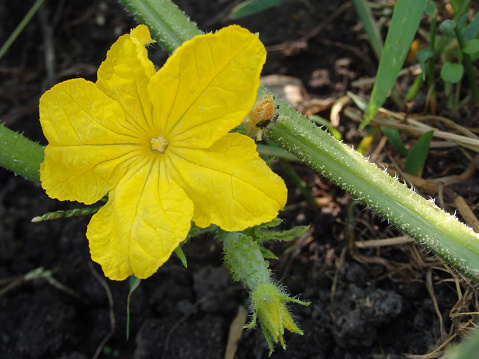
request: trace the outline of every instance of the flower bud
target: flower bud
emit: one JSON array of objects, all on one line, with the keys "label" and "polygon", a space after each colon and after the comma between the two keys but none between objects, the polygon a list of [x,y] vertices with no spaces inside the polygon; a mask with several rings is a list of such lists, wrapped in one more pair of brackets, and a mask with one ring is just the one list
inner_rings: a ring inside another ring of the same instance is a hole
[{"label": "flower bud", "polygon": [[272,283],[262,283],[255,288],[251,294],[251,303],[253,314],[252,322],[244,328],[253,328],[256,324],[256,317],[259,317],[260,324],[264,335],[270,349],[269,356],[273,351],[273,342],[277,344],[279,340],[284,350],[286,347],[283,337],[284,329],[303,335],[303,333],[296,325],[285,303],[286,301],[298,303],[304,305],[309,305],[309,303],[301,301],[298,299],[292,298],[283,293],[281,289]]}]

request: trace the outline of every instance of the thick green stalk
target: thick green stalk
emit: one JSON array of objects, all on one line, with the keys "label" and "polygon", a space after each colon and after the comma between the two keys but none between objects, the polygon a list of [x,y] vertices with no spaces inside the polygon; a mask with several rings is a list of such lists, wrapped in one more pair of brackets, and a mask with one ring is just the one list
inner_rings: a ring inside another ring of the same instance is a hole
[{"label": "thick green stalk", "polygon": [[153,38],[157,40],[164,50],[170,54],[184,42],[202,33],[192,21],[172,2],[168,0],[118,0],[139,22],[148,26]]},{"label": "thick green stalk", "polygon": [[21,134],[15,132],[0,124],[0,166],[9,169],[15,173],[35,182],[40,184],[40,164],[43,160],[44,156],[43,147],[39,144],[28,139]]},{"label": "thick green stalk", "polygon": [[366,159],[355,150],[338,141],[326,132],[322,130],[279,100],[281,119],[267,132],[266,136],[296,156],[308,165],[322,174],[392,222],[448,263],[473,279],[479,282],[479,235],[452,216],[443,211],[432,202],[425,199]]}]

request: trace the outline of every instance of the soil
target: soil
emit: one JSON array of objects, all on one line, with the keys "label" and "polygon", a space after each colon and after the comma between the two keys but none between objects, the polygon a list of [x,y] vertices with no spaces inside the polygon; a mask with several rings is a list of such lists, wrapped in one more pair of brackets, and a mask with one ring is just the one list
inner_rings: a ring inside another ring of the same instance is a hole
[{"label": "soil", "polygon": [[[196,237],[183,247],[188,260],[188,269],[174,256],[152,277],[143,281],[130,298],[129,340],[126,336],[129,282],[116,282],[105,279],[98,265],[91,262],[85,233],[89,217],[79,217],[31,224],[33,217],[52,211],[79,206],[49,199],[39,186],[0,168],[0,358],[60,358],[64,359],[103,358],[224,358],[230,325],[247,301],[247,292],[222,268],[222,246],[211,236]],[[321,206],[311,205],[277,163],[272,168],[285,178],[289,189],[288,205],[281,215],[285,227],[311,224],[308,234],[289,244],[271,243],[267,246],[280,257],[270,263],[275,278],[287,287],[292,295],[311,302],[310,306],[291,305],[291,310],[304,335],[285,333],[287,351],[277,347],[271,358],[403,358],[410,354],[422,355],[432,352],[445,342],[459,340],[478,317],[459,313],[476,311],[477,291],[473,285],[413,243],[358,250],[354,241],[399,236],[400,232],[370,211],[359,205],[346,193],[307,167],[297,164],[292,165]],[[96,70],[117,37],[135,26],[135,21],[113,0],[97,1],[79,0],[59,1],[47,0],[0,62],[0,119],[10,128],[22,132],[30,139],[46,144],[38,120],[38,101],[42,93],[54,84],[69,78],[80,77],[95,80]],[[339,0],[325,1],[291,0],[263,13],[235,22],[259,34],[269,51],[263,75],[278,74],[299,78],[303,82],[309,103],[325,104],[323,109],[309,110],[328,116],[330,98],[337,99],[350,90],[365,96],[371,88],[352,88],[352,80],[374,76],[377,64],[351,3]],[[231,23],[226,16],[235,1],[183,1],[177,2],[203,30],[211,31]],[[0,43],[4,42],[29,9],[23,1],[3,0],[0,4]],[[268,347],[259,328],[244,331],[234,358],[268,358]],[[455,173],[467,166],[467,160],[452,151],[433,154],[425,175]],[[345,142],[357,145],[363,135],[356,130],[357,124],[343,118],[338,128]],[[477,186],[472,181],[455,188],[473,203],[477,203]],[[164,52],[157,50],[150,56],[158,66],[167,58]]]}]

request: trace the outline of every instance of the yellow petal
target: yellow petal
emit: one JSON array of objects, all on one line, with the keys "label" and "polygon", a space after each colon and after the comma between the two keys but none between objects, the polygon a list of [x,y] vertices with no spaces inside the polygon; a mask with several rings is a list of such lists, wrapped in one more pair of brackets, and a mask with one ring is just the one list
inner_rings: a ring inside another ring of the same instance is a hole
[{"label": "yellow petal", "polygon": [[182,189],[168,178],[164,164],[158,160],[145,159],[134,166],[110,194],[108,203],[96,214],[92,218],[88,226],[87,235],[89,240],[92,259],[101,265],[106,276],[114,280],[122,280],[133,274],[139,278],[146,278],[154,274],[161,265],[169,258],[172,252],[186,237],[188,233],[193,213],[193,205]]},{"label": "yellow petal", "polygon": [[50,197],[57,198],[61,200],[75,200],[89,204],[97,201],[107,193],[119,180],[125,168],[133,157],[139,154],[139,140],[133,129],[124,125],[124,114],[120,106],[104,94],[91,82],[81,79],[75,79],[58,84],[44,94],[40,100],[40,120],[44,134],[49,143],[45,151],[45,159],[41,166],[41,176],[42,186]]},{"label": "yellow petal", "polygon": [[175,179],[193,201],[195,210],[193,220],[199,227],[205,227],[211,224],[215,224],[227,231],[237,231],[272,220],[285,205],[287,196],[287,190],[282,179],[271,171],[258,154],[253,140],[240,134],[227,134],[208,149],[199,150],[170,146],[171,161],[166,164],[171,169]]},{"label": "yellow petal", "polygon": [[241,123],[254,104],[259,83],[259,77],[266,55],[264,47],[257,36],[238,26],[230,26],[221,30],[214,34],[200,35],[185,43],[171,56],[163,67],[152,77],[149,87],[150,96],[154,109],[154,120],[158,127],[169,133],[174,141],[183,141],[187,144],[202,147],[208,147],[227,132]]},{"label": "yellow petal", "polygon": [[107,58],[101,65],[98,71],[98,79],[96,84],[105,94],[119,103],[125,111],[126,115],[126,119],[131,125],[140,129],[145,129],[151,126],[151,105],[147,89],[148,84],[155,71],[153,63],[148,58],[147,51],[144,45],[153,42],[147,27],[144,25],[140,25],[129,34],[121,36],[111,47],[107,54]]}]

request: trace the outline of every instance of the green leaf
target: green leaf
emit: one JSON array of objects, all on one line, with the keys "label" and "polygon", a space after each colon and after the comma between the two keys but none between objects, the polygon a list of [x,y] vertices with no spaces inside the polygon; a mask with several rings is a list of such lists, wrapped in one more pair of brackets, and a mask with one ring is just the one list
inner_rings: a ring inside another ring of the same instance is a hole
[{"label": "green leaf", "polygon": [[377,25],[372,16],[370,8],[366,0],[353,0],[354,5],[357,13],[363,25],[365,31],[368,37],[370,43],[375,53],[378,58],[380,57],[383,49],[383,45],[379,30]]},{"label": "green leaf", "polygon": [[463,29],[462,34],[465,40],[468,41],[474,39],[479,33],[479,12],[476,12],[476,13],[474,17],[467,27]]},{"label": "green leaf", "polygon": [[443,81],[447,81],[453,83],[457,83],[461,80],[464,73],[464,68],[462,64],[453,63],[449,62],[447,62],[442,66],[440,74],[441,78]]},{"label": "green leaf", "polygon": [[430,17],[434,16],[435,11],[437,11],[437,7],[433,0],[429,0],[427,4],[425,9],[425,13]]},{"label": "green leaf", "polygon": [[444,35],[450,37],[455,37],[455,31],[456,23],[453,21],[448,19],[448,20],[443,21],[439,26],[439,31]]},{"label": "green leaf", "polygon": [[418,140],[411,149],[408,156],[406,160],[404,171],[407,173],[412,174],[417,176],[421,176],[422,174],[426,159],[428,155],[430,142],[435,131],[431,130],[424,133]]},{"label": "green leaf", "polygon": [[127,302],[127,315],[126,332],[126,336],[127,340],[129,338],[130,320],[130,299],[133,292],[137,289],[141,282],[141,279],[140,279],[133,275],[132,274],[129,278],[130,286],[129,295],[128,293]]},{"label": "green leaf", "polygon": [[421,67],[422,73],[425,74],[426,70],[425,66],[427,61],[430,60],[435,59],[438,55],[436,51],[432,49],[429,48],[418,51],[416,57]]},{"label": "green leaf", "polygon": [[421,73],[422,74],[417,75],[407,94],[405,98],[405,101],[411,101],[416,98],[417,95],[420,91],[424,82],[423,74],[425,74],[425,72]]},{"label": "green leaf", "polygon": [[385,126],[381,126],[380,128],[382,132],[387,138],[390,144],[396,148],[403,156],[407,157],[409,153],[408,149],[405,146],[401,138],[400,133],[398,130],[390,127]]},{"label": "green leaf", "polygon": [[384,49],[382,53],[376,78],[376,82],[373,89],[367,113],[363,122],[360,127],[361,130],[369,123],[385,101],[389,92],[393,87],[399,73],[401,69],[420,22],[420,21],[428,0],[404,0],[402,1],[397,1],[394,10],[385,43]]},{"label": "green leaf", "polygon": [[237,19],[252,15],[278,5],[282,3],[287,0],[249,0],[245,1],[231,10],[230,17],[233,19]]},{"label": "green leaf", "polygon": [[287,242],[293,240],[302,236],[309,230],[310,226],[296,226],[289,230],[284,231],[264,230],[256,234],[257,236],[256,241],[260,243],[264,241],[272,240],[283,241]]},{"label": "green leaf", "polygon": [[463,49],[463,52],[471,55],[477,52],[479,52],[479,39],[474,39],[467,41]]},{"label": "green leaf", "polygon": [[263,247],[260,247],[260,250],[262,254],[265,259],[270,259],[274,260],[278,258],[277,257],[274,253],[267,249]]},{"label": "green leaf", "polygon": [[369,103],[368,101],[358,96],[351,92],[347,92],[347,95],[351,98],[358,108],[362,111],[366,111],[368,107]]},{"label": "green leaf", "polygon": [[450,5],[451,5],[454,12],[454,16],[456,17],[459,16],[464,13],[467,12],[467,8],[470,7],[470,0],[450,0]]},{"label": "green leaf", "polygon": [[301,178],[287,161],[282,160],[281,159],[280,164],[283,169],[288,177],[292,180],[296,187],[300,190],[303,195],[312,205],[319,206],[315,198],[308,187],[305,184]]},{"label": "green leaf", "polygon": [[177,255],[181,262],[184,267],[187,268],[187,260],[185,255],[180,246],[178,246],[175,250],[175,254]]}]

